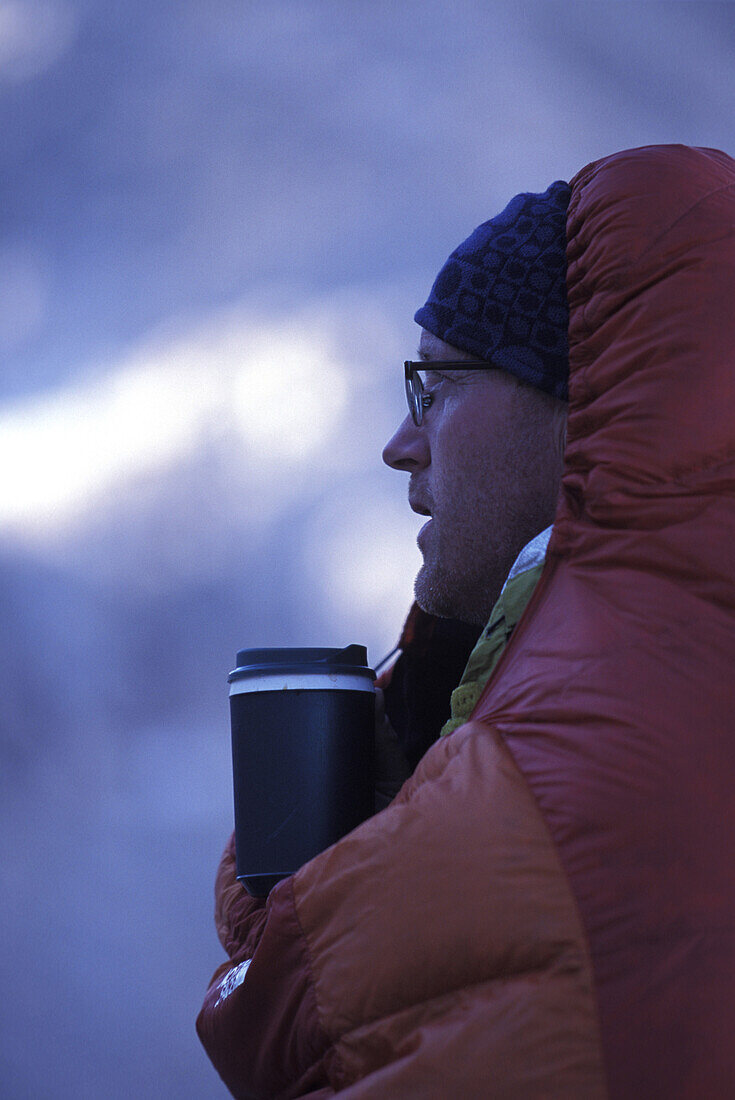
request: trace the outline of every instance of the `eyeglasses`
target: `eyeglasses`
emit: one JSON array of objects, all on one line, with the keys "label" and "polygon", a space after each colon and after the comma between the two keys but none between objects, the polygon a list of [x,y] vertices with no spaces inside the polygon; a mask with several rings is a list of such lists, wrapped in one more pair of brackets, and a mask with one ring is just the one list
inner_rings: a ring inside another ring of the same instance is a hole
[{"label": "eyeglasses", "polygon": [[405,387],[408,405],[414,424],[420,426],[423,419],[423,412],[431,406],[433,399],[433,395],[425,391],[420,372],[448,369],[467,370],[492,370],[492,364],[483,360],[429,360],[425,361],[404,361]]}]

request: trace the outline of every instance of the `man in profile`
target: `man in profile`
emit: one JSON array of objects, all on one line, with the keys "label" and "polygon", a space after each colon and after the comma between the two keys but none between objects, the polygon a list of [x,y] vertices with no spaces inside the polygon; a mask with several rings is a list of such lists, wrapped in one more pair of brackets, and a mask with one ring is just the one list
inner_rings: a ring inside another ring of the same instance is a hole
[{"label": "man in profile", "polygon": [[[447,718],[447,702],[482,627],[490,626],[491,614],[507,581],[509,590],[492,620],[491,645],[480,646],[453,699],[452,728],[470,713],[539,576],[551,530],[562,474],[568,394],[568,368],[565,231],[569,186],[559,180],[543,194],[519,194],[499,216],[482,225],[449,256],[416,320],[422,327],[417,362],[405,364],[409,415],[382,452],[385,463],[410,474],[409,505],[430,518],[417,539],[425,561],[415,581],[416,604],[404,633],[412,637],[389,676],[384,678],[388,714],[399,735],[408,768],[415,766]],[[408,774],[394,748],[386,753],[389,729],[379,741],[379,759],[393,764],[393,774],[379,774],[379,791],[395,793],[396,782]]]},{"label": "man in profile", "polygon": [[[409,474],[409,501],[431,518],[419,537],[424,559],[415,590],[420,605],[405,630],[401,657],[386,687],[386,708],[412,772],[387,807],[273,889],[266,903],[249,897],[236,880],[232,845],[224,854],[217,881],[217,927],[229,959],[215,972],[198,1020],[198,1032],[221,1077],[237,1097],[448,1097],[538,1100],[730,1097],[735,1079],[735,879],[735,735],[735,587],[732,549],[735,544],[735,162],[721,151],[653,145],[608,156],[539,195],[518,195],[499,217],[483,225],[449,258],[417,320],[422,328],[420,365],[405,365],[409,415],[385,449],[386,462]],[[447,614],[482,630],[452,697],[450,719],[429,737],[408,713],[441,649],[457,649]],[[559,487],[568,395],[568,438]],[[543,257],[559,256],[556,276]]]}]

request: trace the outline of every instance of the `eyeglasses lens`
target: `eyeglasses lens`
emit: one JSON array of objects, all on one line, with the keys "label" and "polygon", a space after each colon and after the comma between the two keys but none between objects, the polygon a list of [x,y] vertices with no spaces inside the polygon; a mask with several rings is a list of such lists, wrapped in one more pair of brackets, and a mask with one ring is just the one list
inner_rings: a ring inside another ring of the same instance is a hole
[{"label": "eyeglasses lens", "polygon": [[418,425],[415,391],[415,371],[409,371],[407,366],[407,373],[405,379],[405,387],[406,395],[409,411],[414,423]]},{"label": "eyeglasses lens", "polygon": [[421,424],[423,411],[422,400],[424,389],[422,378],[417,370],[413,369],[406,381],[406,391],[409,409],[414,423],[418,426]]}]

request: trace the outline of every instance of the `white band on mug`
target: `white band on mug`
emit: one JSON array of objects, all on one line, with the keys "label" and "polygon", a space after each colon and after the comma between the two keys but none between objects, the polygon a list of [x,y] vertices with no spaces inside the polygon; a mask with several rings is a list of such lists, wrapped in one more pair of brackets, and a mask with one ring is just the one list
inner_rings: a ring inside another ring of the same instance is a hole
[{"label": "white band on mug", "polygon": [[274,671],[258,674],[231,681],[229,695],[268,691],[319,690],[330,690],[374,692],[374,686],[367,676],[338,672],[329,673],[317,672],[312,673],[300,672],[291,673]]}]

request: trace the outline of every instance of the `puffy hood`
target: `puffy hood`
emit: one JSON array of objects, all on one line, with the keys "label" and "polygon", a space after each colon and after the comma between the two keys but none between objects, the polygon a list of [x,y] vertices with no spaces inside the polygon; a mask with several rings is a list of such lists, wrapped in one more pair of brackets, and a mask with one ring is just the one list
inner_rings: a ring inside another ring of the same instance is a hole
[{"label": "puffy hood", "polygon": [[735,440],[733,421],[735,326],[735,162],[722,152],[678,146],[653,146],[621,153],[588,166],[575,177],[568,215],[568,294],[570,305],[570,409],[564,505],[557,522],[570,535],[567,521],[585,512],[594,526],[653,530],[696,517],[705,495],[733,491],[727,476]]}]

